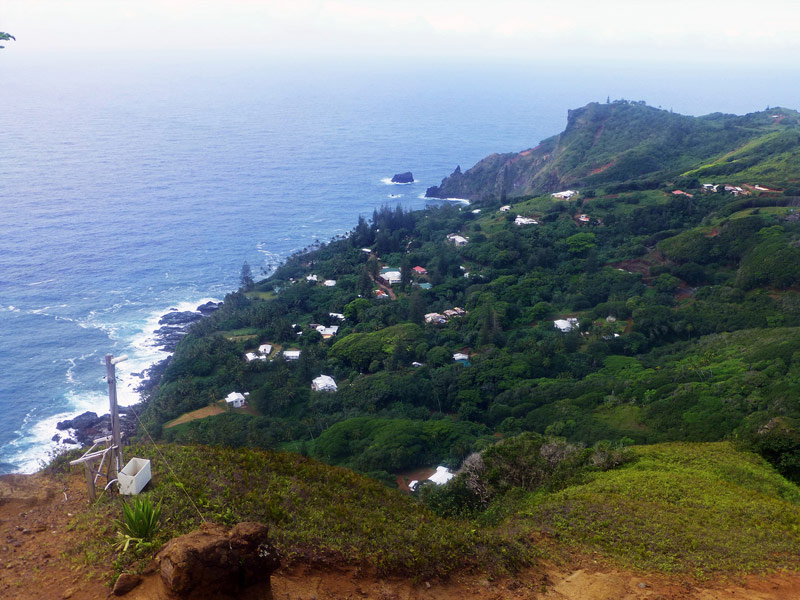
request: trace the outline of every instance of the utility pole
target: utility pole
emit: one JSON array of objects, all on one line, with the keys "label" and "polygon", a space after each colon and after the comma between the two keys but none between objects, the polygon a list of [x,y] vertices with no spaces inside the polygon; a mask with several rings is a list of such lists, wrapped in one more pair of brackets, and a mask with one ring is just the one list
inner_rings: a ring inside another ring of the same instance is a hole
[{"label": "utility pole", "polygon": [[109,392],[110,411],[112,435],[112,453],[115,477],[118,477],[119,472],[122,468],[122,462],[121,437],[117,399],[116,384],[115,365],[128,359],[127,355],[123,355],[115,358],[112,354],[105,355],[106,375]]},{"label": "utility pole", "polygon": [[[111,457],[108,463],[108,470],[106,476],[108,483],[106,487],[114,480],[118,478],[122,466],[121,435],[117,402],[116,387],[115,364],[128,359],[127,355],[115,357],[109,354],[105,356],[106,374],[109,391],[110,414],[112,435],[101,438],[95,439],[93,445],[81,458],[71,461],[70,465],[82,464],[85,471],[89,499],[92,503],[96,498],[95,485],[98,477],[102,476],[103,465],[109,452]],[[95,450],[99,444],[111,444],[102,450]],[[93,465],[99,460],[100,464],[96,469]],[[114,477],[110,476],[113,470]]]}]

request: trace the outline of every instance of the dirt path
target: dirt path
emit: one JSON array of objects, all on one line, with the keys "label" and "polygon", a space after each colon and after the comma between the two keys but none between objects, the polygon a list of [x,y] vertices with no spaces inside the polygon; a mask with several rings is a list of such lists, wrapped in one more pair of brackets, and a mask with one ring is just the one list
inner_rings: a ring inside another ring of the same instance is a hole
[{"label": "dirt path", "polygon": [[197,410],[186,413],[175,419],[165,424],[164,423],[164,428],[170,428],[181,424],[200,419],[224,413],[225,409],[218,404],[214,404]]},{"label": "dirt path", "polygon": [[370,278],[373,282],[375,284],[384,291],[388,294],[391,300],[396,300],[397,296],[391,287],[379,282],[372,274],[369,274]]}]

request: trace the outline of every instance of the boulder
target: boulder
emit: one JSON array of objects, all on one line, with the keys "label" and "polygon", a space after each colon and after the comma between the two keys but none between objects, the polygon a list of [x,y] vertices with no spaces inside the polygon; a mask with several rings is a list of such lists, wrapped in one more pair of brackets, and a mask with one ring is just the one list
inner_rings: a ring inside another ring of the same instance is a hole
[{"label": "boulder", "polygon": [[414,183],[414,178],[412,172],[405,172],[403,173],[395,174],[390,181],[393,183],[401,183],[403,184]]},{"label": "boulder", "polygon": [[119,576],[113,588],[113,594],[116,596],[121,596],[126,594],[135,588],[141,583],[142,579],[139,575],[128,573],[124,573]]},{"label": "boulder", "polygon": [[167,597],[188,598],[195,600],[240,598],[271,599],[270,576],[280,565],[277,552],[268,539],[268,527],[259,523],[245,522],[237,525],[229,531],[220,525],[205,523],[199,529],[170,541],[160,550],[155,559],[161,582]]}]

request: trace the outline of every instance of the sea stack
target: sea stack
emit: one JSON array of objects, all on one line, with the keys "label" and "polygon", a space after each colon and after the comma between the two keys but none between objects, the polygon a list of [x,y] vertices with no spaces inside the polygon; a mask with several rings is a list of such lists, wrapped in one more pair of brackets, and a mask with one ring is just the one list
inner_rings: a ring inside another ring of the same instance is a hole
[{"label": "sea stack", "polygon": [[394,183],[407,184],[415,182],[412,172],[405,172],[403,173],[396,174],[392,177],[391,182]]}]

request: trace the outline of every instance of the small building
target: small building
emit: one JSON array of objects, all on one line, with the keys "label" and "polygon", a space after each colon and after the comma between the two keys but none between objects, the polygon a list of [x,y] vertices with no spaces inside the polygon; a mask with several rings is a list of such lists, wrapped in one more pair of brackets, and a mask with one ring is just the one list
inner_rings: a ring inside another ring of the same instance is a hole
[{"label": "small building", "polygon": [[561,192],[553,193],[551,197],[562,200],[568,200],[578,194],[578,191],[572,190],[566,190]]},{"label": "small building", "polygon": [[284,350],[283,355],[284,359],[289,360],[298,360],[301,354],[301,350]]},{"label": "small building", "polygon": [[423,363],[416,361],[415,361],[411,363],[412,365],[412,367],[418,368],[424,366]]},{"label": "small building", "polygon": [[424,268],[420,266],[416,266],[411,269],[419,275],[426,275],[428,271]]},{"label": "small building", "polygon": [[318,282],[318,276],[315,274],[311,274],[306,277],[306,281],[314,283]]},{"label": "small building", "polygon": [[464,353],[454,353],[453,356],[453,360],[457,362],[468,362],[469,360],[469,355]]},{"label": "small building", "polygon": [[747,194],[746,193],[741,187],[738,186],[726,185],[724,187],[724,191],[732,194],[736,196],[743,194]]},{"label": "small building", "polygon": [[381,276],[387,285],[396,285],[401,283],[402,279],[401,272],[399,271],[388,271],[381,274]]},{"label": "small building", "polygon": [[256,352],[250,352],[245,354],[245,358],[247,362],[251,362],[255,360],[260,360],[264,361],[267,360],[267,357],[260,354]]},{"label": "small building", "polygon": [[578,319],[573,317],[565,319],[559,319],[554,321],[554,327],[565,333],[572,331],[578,324]]},{"label": "small building", "polygon": [[272,351],[272,345],[268,344],[263,344],[258,347],[258,352],[265,356],[269,355]]},{"label": "small building", "polygon": [[501,206],[499,209],[500,212],[506,212],[510,211],[511,207],[511,205],[503,205],[505,206]]},{"label": "small building", "polygon": [[586,223],[590,222],[590,219],[589,215],[585,214],[582,214],[578,216],[578,220],[581,222]]},{"label": "small building", "polygon": [[474,214],[479,214],[481,211],[481,209],[475,209],[471,211],[473,215]]},{"label": "small building", "polygon": [[229,407],[236,408],[241,408],[246,404],[246,400],[244,395],[240,393],[236,392],[231,392],[225,397],[225,401]]},{"label": "small building", "polygon": [[345,316],[341,313],[330,312],[329,315],[332,319],[333,318],[340,320],[345,320]]},{"label": "small building", "polygon": [[326,279],[328,280],[324,280],[323,285],[327,287],[332,287],[336,286],[336,280]]},{"label": "small building", "polygon": [[320,375],[312,381],[312,390],[323,392],[321,391],[334,392],[338,390],[337,386],[334,380],[331,376],[325,375]]},{"label": "small building", "polygon": [[362,248],[361,251],[366,254],[371,254],[372,250],[369,248]]},{"label": "small building", "polygon": [[424,315],[425,322],[431,324],[443,324],[447,322],[447,318],[443,315],[438,313],[429,313]]},{"label": "small building", "polygon": [[[429,477],[426,481],[429,481],[437,485],[443,485],[452,479],[456,475],[454,473],[444,466],[437,466],[436,472]],[[413,493],[420,484],[419,480],[411,480],[408,485],[410,489]]]},{"label": "small building", "polygon": [[329,339],[335,336],[338,332],[339,326],[332,326],[328,327],[319,325],[314,328],[322,335],[323,339]]},{"label": "small building", "polygon": [[374,291],[374,293],[377,299],[385,299],[389,298],[389,295],[385,291],[381,289],[378,289]]},{"label": "small building", "polygon": [[452,242],[456,246],[463,246],[467,245],[468,241],[467,239],[460,235],[451,233],[446,236],[448,241]]},{"label": "small building", "polygon": [[520,216],[522,215],[517,215],[514,222],[516,226],[529,225],[538,225],[538,221],[532,218],[526,217]]}]

